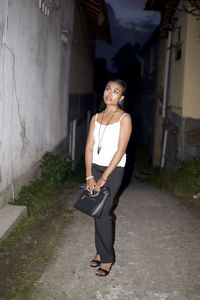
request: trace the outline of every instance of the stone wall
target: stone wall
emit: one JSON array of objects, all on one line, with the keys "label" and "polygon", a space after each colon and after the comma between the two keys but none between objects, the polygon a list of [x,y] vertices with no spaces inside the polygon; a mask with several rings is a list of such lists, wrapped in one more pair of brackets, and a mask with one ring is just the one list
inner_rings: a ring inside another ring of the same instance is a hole
[{"label": "stone wall", "polygon": [[166,128],[168,131],[167,145],[166,149],[165,164],[166,169],[174,171],[178,167],[179,161],[186,160],[196,156],[200,155],[200,119],[184,118],[177,114],[172,113],[170,118],[166,126]]}]

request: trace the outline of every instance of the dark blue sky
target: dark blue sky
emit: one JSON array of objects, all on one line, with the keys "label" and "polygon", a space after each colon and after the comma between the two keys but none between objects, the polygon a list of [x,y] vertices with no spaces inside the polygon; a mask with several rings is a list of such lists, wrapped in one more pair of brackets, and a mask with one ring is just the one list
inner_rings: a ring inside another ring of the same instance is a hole
[{"label": "dark blue sky", "polygon": [[117,52],[120,47],[128,42],[132,44],[136,42],[142,46],[148,39],[156,28],[160,21],[160,15],[158,12],[154,12],[144,11],[145,1],[141,0],[106,0],[107,7],[112,40],[112,45],[108,45],[102,42],[98,41],[96,51],[96,57],[101,58],[107,58],[107,65],[111,70],[112,64],[112,58]]}]

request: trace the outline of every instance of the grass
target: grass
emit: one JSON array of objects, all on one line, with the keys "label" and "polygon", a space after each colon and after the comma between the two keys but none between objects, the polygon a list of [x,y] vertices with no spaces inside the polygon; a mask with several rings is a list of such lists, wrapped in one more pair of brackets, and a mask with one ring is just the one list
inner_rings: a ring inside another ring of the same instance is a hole
[{"label": "grass", "polygon": [[56,198],[53,202],[49,195],[58,188],[67,180],[70,175],[71,171],[71,161],[63,157],[47,152],[42,158],[40,164],[41,175],[39,179],[31,182],[27,186],[23,186],[20,191],[18,196],[14,200],[14,204],[19,205],[23,205],[27,206],[28,214],[29,215],[41,214],[52,207],[52,206],[56,205]]},{"label": "grass", "polygon": [[54,249],[62,235],[63,230],[72,220],[72,215],[68,208],[68,200],[74,193],[77,189],[77,185],[83,182],[84,176],[84,165],[82,161],[73,173],[70,169],[70,161],[47,152],[41,160],[41,178],[22,188],[14,203],[19,204],[27,205],[28,213],[28,217],[15,227],[7,238],[0,241],[0,300],[25,300],[30,299],[31,291],[35,282],[39,279],[47,263],[52,255]]},{"label": "grass", "polygon": [[178,169],[174,172],[170,172],[165,170],[161,170],[157,168],[153,169],[152,174],[149,178],[149,182],[161,188],[164,188],[173,192],[178,196],[188,199],[194,199],[198,201],[200,198],[200,157],[195,157],[185,161],[180,162]]},{"label": "grass", "polygon": [[62,231],[65,226],[72,221],[72,216],[70,211],[68,211],[66,200],[74,190],[64,185],[51,193],[48,192],[48,202],[51,201],[51,208],[48,204],[48,209],[44,212],[39,214],[30,215],[24,221],[17,225],[8,237],[0,242],[0,299],[5,300],[25,300],[30,299],[30,295],[33,285],[37,279],[39,279],[57,244],[62,234]]},{"label": "grass", "polygon": [[142,172],[149,171],[148,182],[160,188],[168,190],[172,192],[176,195],[186,199],[196,201],[194,202],[200,203],[200,156],[194,157],[190,159],[183,161],[179,162],[179,166],[177,170],[173,172],[168,171],[164,169],[157,168],[153,168],[152,165],[151,159],[147,151],[143,145],[139,145],[136,156],[136,167]]}]

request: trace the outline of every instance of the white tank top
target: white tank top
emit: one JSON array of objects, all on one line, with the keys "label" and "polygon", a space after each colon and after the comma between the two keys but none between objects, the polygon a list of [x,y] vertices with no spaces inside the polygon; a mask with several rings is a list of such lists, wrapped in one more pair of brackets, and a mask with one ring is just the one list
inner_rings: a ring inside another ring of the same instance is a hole
[{"label": "white tank top", "polygon": [[[118,144],[120,131],[120,123],[121,119],[128,113],[124,113],[120,118],[119,121],[112,124],[106,125],[102,125],[98,122],[96,121],[98,114],[96,114],[95,118],[94,139],[95,142],[93,150],[93,163],[94,163],[101,166],[108,166],[118,148]],[[124,154],[117,166],[124,167],[126,162],[126,154]],[[101,144],[101,149],[98,155],[99,134],[100,136],[100,140],[102,136]]]}]

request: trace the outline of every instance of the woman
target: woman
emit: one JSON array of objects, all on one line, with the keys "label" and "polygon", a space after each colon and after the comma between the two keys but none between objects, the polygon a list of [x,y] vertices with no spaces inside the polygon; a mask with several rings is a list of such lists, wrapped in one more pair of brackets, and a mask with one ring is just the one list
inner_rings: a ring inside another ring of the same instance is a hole
[{"label": "woman", "polygon": [[96,272],[96,276],[104,276],[108,275],[115,260],[115,256],[113,246],[114,241],[113,234],[113,221],[110,213],[114,203],[114,199],[122,181],[126,159],[126,155],[125,153],[132,129],[131,120],[130,115],[124,112],[119,106],[124,99],[124,95],[126,90],[126,85],[121,79],[115,79],[108,82],[104,91],[103,98],[106,106],[105,110],[100,113],[93,116],[91,120],[85,151],[86,179],[86,184],[88,191],[92,192],[101,190],[99,189],[105,185],[109,187],[111,195],[107,199],[100,218],[95,218],[95,237],[96,255],[89,265],[92,267],[99,267]]}]

